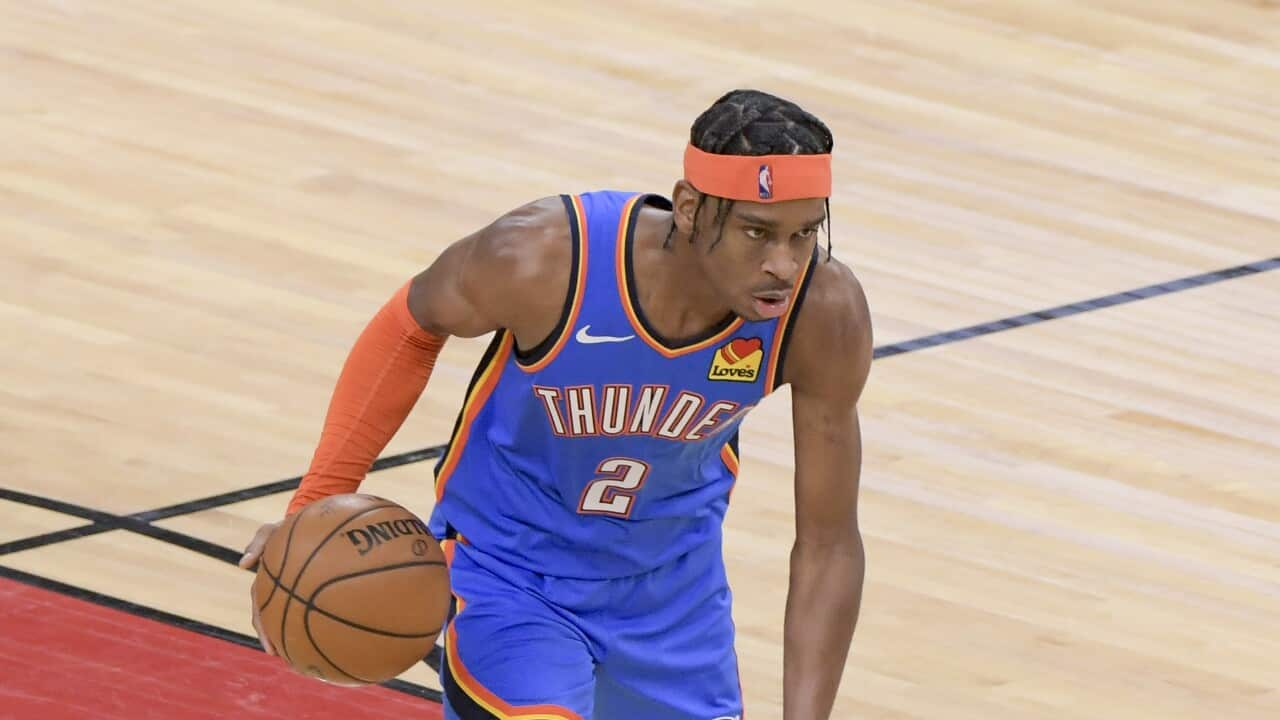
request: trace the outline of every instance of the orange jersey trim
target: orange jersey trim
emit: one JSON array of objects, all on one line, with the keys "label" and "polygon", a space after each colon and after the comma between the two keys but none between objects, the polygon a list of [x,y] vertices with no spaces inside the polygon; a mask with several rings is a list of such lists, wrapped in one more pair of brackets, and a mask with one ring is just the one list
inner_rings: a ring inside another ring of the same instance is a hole
[{"label": "orange jersey trim", "polygon": [[483,370],[465,401],[454,434],[451,438],[440,471],[437,475],[435,491],[437,503],[441,501],[448,481],[454,470],[466,444],[472,424],[496,386],[505,365],[514,347],[514,336],[505,331],[498,331],[504,333],[500,346]]},{"label": "orange jersey trim", "polygon": [[741,317],[736,318],[725,329],[713,336],[694,344],[674,349],[668,348],[656,339],[647,331],[631,301],[631,289],[627,281],[626,265],[627,251],[627,239],[630,234],[635,205],[643,200],[644,195],[637,195],[628,201],[622,211],[617,240],[616,261],[615,265],[617,282],[623,308],[635,332],[646,344],[666,358],[673,358],[701,350],[721,342],[738,330],[745,323]]},{"label": "orange jersey trim", "polygon": [[740,464],[738,458],[728,443],[721,448],[721,458],[727,468],[736,479],[739,472]]},{"label": "orange jersey trim", "polygon": [[517,357],[516,366],[527,373],[535,373],[547,366],[559,353],[573,333],[583,302],[587,275],[589,242],[585,214],[580,197],[575,195],[571,197],[575,219],[578,253],[577,274],[571,281],[573,285],[573,296],[564,325],[553,347],[538,362],[527,366],[521,363]]},{"label": "orange jersey trim", "polygon": [[776,325],[769,361],[765,377],[764,393],[769,395],[776,387],[775,376],[785,343],[786,337],[790,330],[791,323],[802,295],[805,291],[810,276],[816,263],[815,259],[811,258],[798,282],[793,289],[787,311]]},{"label": "orange jersey trim", "polygon": [[[458,653],[457,644],[456,615],[455,620],[449,624],[445,637],[446,661],[457,685],[477,704],[493,715],[501,720],[582,720],[581,716],[566,708],[549,704],[514,707],[504,701],[484,686],[467,670]],[[455,594],[460,615],[464,606],[463,599]]]},{"label": "orange jersey trim", "polygon": [[727,498],[727,502],[731,502],[732,496],[736,487],[740,466],[739,459],[730,444],[726,443],[721,449],[720,456],[722,461],[733,477],[734,481],[729,490]]}]

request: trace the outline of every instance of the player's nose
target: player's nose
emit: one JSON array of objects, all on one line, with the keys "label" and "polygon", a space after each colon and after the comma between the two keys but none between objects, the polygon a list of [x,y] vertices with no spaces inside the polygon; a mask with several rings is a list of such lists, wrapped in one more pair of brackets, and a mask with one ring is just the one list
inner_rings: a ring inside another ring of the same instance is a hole
[{"label": "player's nose", "polygon": [[801,268],[801,264],[787,246],[783,245],[771,249],[765,257],[762,269],[768,274],[790,285],[793,284]]}]

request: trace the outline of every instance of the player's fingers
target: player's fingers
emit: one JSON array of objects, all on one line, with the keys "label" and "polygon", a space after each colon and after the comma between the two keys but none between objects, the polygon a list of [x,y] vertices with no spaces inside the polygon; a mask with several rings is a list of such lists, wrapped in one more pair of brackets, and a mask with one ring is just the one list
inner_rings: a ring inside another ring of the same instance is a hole
[{"label": "player's fingers", "polygon": [[264,652],[269,655],[277,655],[272,645],[266,635],[263,631],[259,613],[255,602],[251,595],[251,621]]},{"label": "player's fingers", "polygon": [[261,552],[261,548],[255,548],[252,544],[247,547],[238,563],[239,567],[243,569],[253,569],[256,564],[257,559]]},{"label": "player's fingers", "polygon": [[254,569],[266,543],[275,528],[275,524],[268,524],[259,528],[255,535],[246,548],[239,562],[239,567],[246,569]]},{"label": "player's fingers", "polygon": [[270,641],[259,628],[258,633],[259,640],[265,653],[272,656],[278,655]]}]

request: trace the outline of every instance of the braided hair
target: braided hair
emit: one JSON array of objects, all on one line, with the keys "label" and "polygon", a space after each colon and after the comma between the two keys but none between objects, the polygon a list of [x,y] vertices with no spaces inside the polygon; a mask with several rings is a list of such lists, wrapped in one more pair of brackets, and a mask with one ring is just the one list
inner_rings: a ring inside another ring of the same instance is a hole
[{"label": "braided hair", "polygon": [[[832,133],[822,121],[796,104],[765,92],[747,89],[738,89],[723,95],[696,119],[691,129],[690,141],[696,148],[712,154],[748,156],[822,154],[831,153],[834,143]],[[718,202],[714,218],[720,228],[713,245],[719,242],[723,234],[723,221],[732,209],[734,199],[716,198]],[[707,196],[702,194],[695,209],[690,241],[697,235],[697,220]],[[826,222],[828,258],[831,252],[829,199],[826,203]],[[675,229],[674,223],[663,246],[669,246]]]}]

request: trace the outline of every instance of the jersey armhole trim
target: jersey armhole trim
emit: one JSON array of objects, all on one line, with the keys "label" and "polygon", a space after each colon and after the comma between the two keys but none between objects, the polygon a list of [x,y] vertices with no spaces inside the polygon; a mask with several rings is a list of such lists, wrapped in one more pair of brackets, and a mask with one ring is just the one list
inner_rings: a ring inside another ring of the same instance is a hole
[{"label": "jersey armhole trim", "polygon": [[649,324],[640,307],[636,290],[633,256],[637,223],[640,213],[647,204],[666,209],[670,207],[670,201],[663,197],[651,194],[639,194],[632,197],[623,208],[618,230],[616,255],[614,259],[616,279],[619,297],[624,311],[635,333],[652,349],[669,360],[692,353],[723,342],[744,324],[744,320],[730,312],[715,325],[707,330],[687,338],[677,339],[664,338]]},{"label": "jersey armhole trim", "polygon": [[578,196],[561,195],[569,221],[572,246],[569,285],[560,318],[554,330],[536,346],[527,351],[516,349],[514,353],[516,366],[526,373],[535,373],[547,366],[563,347],[576,323],[585,291],[588,243],[584,209]]},{"label": "jersey armhole trim", "polygon": [[495,334],[479,363],[468,386],[464,401],[456,419],[449,441],[436,466],[435,473],[435,495],[437,504],[442,500],[446,486],[464,450],[470,434],[471,426],[487,402],[502,375],[507,359],[514,347],[514,339],[510,333],[500,329]]},{"label": "jersey armhole trim", "polygon": [[770,362],[766,376],[765,393],[770,393],[783,385],[786,355],[793,332],[793,325],[803,304],[819,255],[816,247],[798,285],[792,302],[786,314],[777,324]]}]

